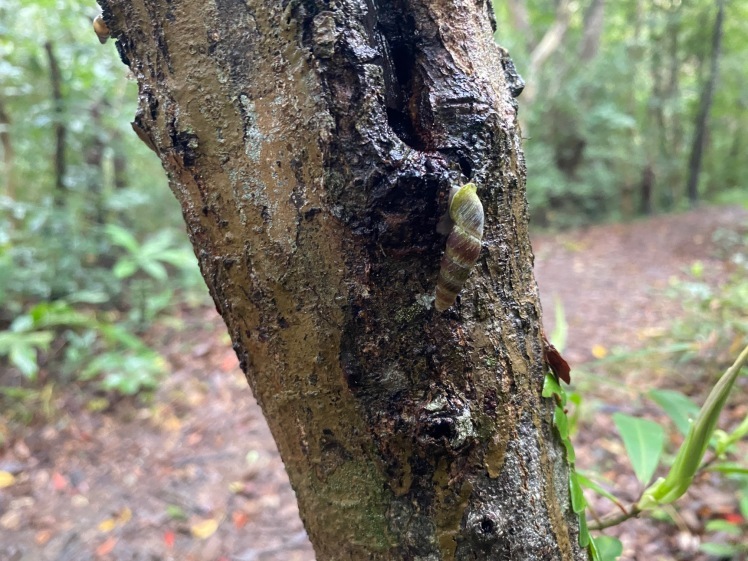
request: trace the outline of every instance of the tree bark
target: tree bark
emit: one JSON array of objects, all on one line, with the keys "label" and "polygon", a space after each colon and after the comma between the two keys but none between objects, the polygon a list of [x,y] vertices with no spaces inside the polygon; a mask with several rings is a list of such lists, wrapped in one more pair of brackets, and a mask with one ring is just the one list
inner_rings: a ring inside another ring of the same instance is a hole
[{"label": "tree bark", "polygon": [[44,46],[47,54],[52,92],[54,119],[54,129],[55,143],[54,162],[55,192],[54,199],[57,206],[62,205],[64,200],[66,165],[66,148],[67,130],[64,116],[65,110],[62,89],[62,79],[58,61],[54,49],[54,45],[48,40]]},{"label": "tree bark", "polygon": [[[16,199],[17,191],[15,176],[15,156],[10,132],[11,124],[10,118],[6,110],[4,100],[0,97],[0,144],[2,147],[4,174],[5,194],[13,203]],[[11,224],[15,224],[15,217],[12,211],[10,217]]]},{"label": "tree bark", "polygon": [[588,62],[595,58],[599,49],[602,34],[604,26],[605,0],[593,0],[585,13],[583,32],[579,57],[582,62]]},{"label": "tree bark", "polygon": [[[251,0],[214,3],[99,0],[121,56],[139,82],[139,107],[133,127],[160,156],[182,209],[201,269],[253,391],[266,416],[298,498],[300,511],[319,560],[470,560],[586,559],[569,502],[567,460],[551,422],[552,404],[540,397],[545,368],[540,333],[540,310],[527,228],[524,164],[514,102],[495,42],[490,2],[470,0],[341,0],[337,2]],[[458,303],[442,315],[431,304],[445,238],[435,230],[451,187],[469,179],[477,183],[487,218],[482,253]]]},{"label": "tree bark", "polygon": [[719,58],[720,54],[724,13],[724,0],[717,0],[717,11],[712,38],[712,47],[709,76],[704,85],[700,102],[699,111],[696,119],[694,137],[689,164],[689,176],[687,186],[687,193],[690,204],[695,205],[698,201],[698,185],[708,125],[708,121],[718,74]]}]

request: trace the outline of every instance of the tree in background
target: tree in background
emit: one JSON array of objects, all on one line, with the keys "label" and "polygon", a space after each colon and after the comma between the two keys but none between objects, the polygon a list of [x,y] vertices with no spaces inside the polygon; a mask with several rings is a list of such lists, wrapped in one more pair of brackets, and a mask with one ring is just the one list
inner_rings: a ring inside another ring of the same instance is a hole
[{"label": "tree in background", "polygon": [[[748,54],[744,38],[748,32],[748,8],[743,2],[724,5],[724,20],[717,17],[721,5],[705,0],[694,2],[605,2],[601,0],[550,3],[525,0],[495,2],[499,21],[513,22],[499,31],[528,84],[520,107],[529,165],[528,198],[537,224],[561,226],[612,218],[629,218],[636,214],[687,208],[695,196],[711,202],[745,203],[745,160],[736,156],[744,142],[746,85],[740,66]],[[706,129],[707,115],[711,114],[710,127]],[[717,75],[717,64],[725,70]]]},{"label": "tree in background", "polygon": [[[490,2],[343,0],[330,9],[325,2],[277,2],[269,0],[216,4],[193,0],[174,5],[153,0],[138,3],[102,0],[103,17],[140,89],[134,127],[159,155],[180,203],[203,275],[255,395],[264,410],[298,498],[302,517],[319,559],[586,559],[569,496],[569,476],[564,447],[552,427],[553,402],[540,397],[545,368],[538,297],[533,275],[524,184],[525,171],[511,90],[518,91],[511,68],[493,41],[494,23]],[[446,238],[436,231],[451,189],[466,178],[476,182],[486,215],[483,251],[457,305],[437,314],[431,303]]]}]

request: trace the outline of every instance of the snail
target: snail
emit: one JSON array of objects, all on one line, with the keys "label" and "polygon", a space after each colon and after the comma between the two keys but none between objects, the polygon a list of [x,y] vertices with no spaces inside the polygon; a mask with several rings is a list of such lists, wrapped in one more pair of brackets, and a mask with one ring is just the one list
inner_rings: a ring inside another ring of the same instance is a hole
[{"label": "snail", "polygon": [[484,223],[484,213],[482,204],[476,193],[477,189],[476,184],[469,183],[455,190],[450,197],[449,208],[449,217],[452,223],[452,227],[448,237],[445,252],[441,262],[439,276],[437,282],[434,305],[437,311],[441,312],[447,309],[452,305],[467,279],[480,254]]},{"label": "snail", "polygon": [[96,34],[101,44],[105,44],[110,35],[110,31],[108,27],[102,18],[101,13],[94,18],[93,23],[93,27]]}]

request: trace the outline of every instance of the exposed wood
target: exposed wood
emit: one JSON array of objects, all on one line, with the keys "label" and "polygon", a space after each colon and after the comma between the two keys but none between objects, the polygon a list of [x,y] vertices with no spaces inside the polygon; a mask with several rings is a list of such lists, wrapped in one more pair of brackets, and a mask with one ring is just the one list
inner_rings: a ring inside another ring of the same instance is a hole
[{"label": "exposed wood", "polygon": [[[491,3],[471,0],[339,0],[331,10],[325,2],[228,1],[218,4],[184,0],[177,5],[156,0],[100,0],[104,17],[122,57],[139,83],[139,106],[133,128],[159,154],[182,209],[201,269],[254,393],[264,411],[299,500],[300,511],[319,560],[583,560],[588,554],[578,546],[577,521],[569,504],[566,454],[552,427],[552,404],[540,396],[545,369],[537,288],[533,277],[523,159],[516,113],[501,51],[494,41]],[[435,230],[452,186],[474,180],[485,211],[484,245],[476,266],[454,306],[440,314],[431,305],[445,238]]]}]

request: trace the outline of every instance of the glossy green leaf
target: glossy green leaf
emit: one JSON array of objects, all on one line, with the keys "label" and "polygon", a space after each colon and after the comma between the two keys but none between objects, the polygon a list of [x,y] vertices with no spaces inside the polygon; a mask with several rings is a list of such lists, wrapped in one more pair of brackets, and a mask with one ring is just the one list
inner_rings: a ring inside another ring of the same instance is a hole
[{"label": "glossy green leaf", "polygon": [[557,395],[561,397],[565,397],[565,393],[558,382],[552,374],[547,373],[545,377],[543,389],[542,394],[543,397],[548,398],[552,397],[553,395]]},{"label": "glossy green leaf", "polygon": [[583,513],[587,505],[587,502],[584,496],[583,490],[578,481],[576,471],[571,470],[569,479],[571,502],[573,511],[578,514]]},{"label": "glossy green leaf", "polygon": [[563,410],[560,406],[556,406],[554,410],[554,424],[559,433],[560,437],[565,440],[567,440],[569,436],[568,427],[568,420]]},{"label": "glossy green leaf", "polygon": [[664,447],[665,437],[663,428],[658,424],[654,422],[616,412],[612,417],[623,440],[629,458],[638,480],[643,484],[647,484],[651,479],[656,469]]}]

